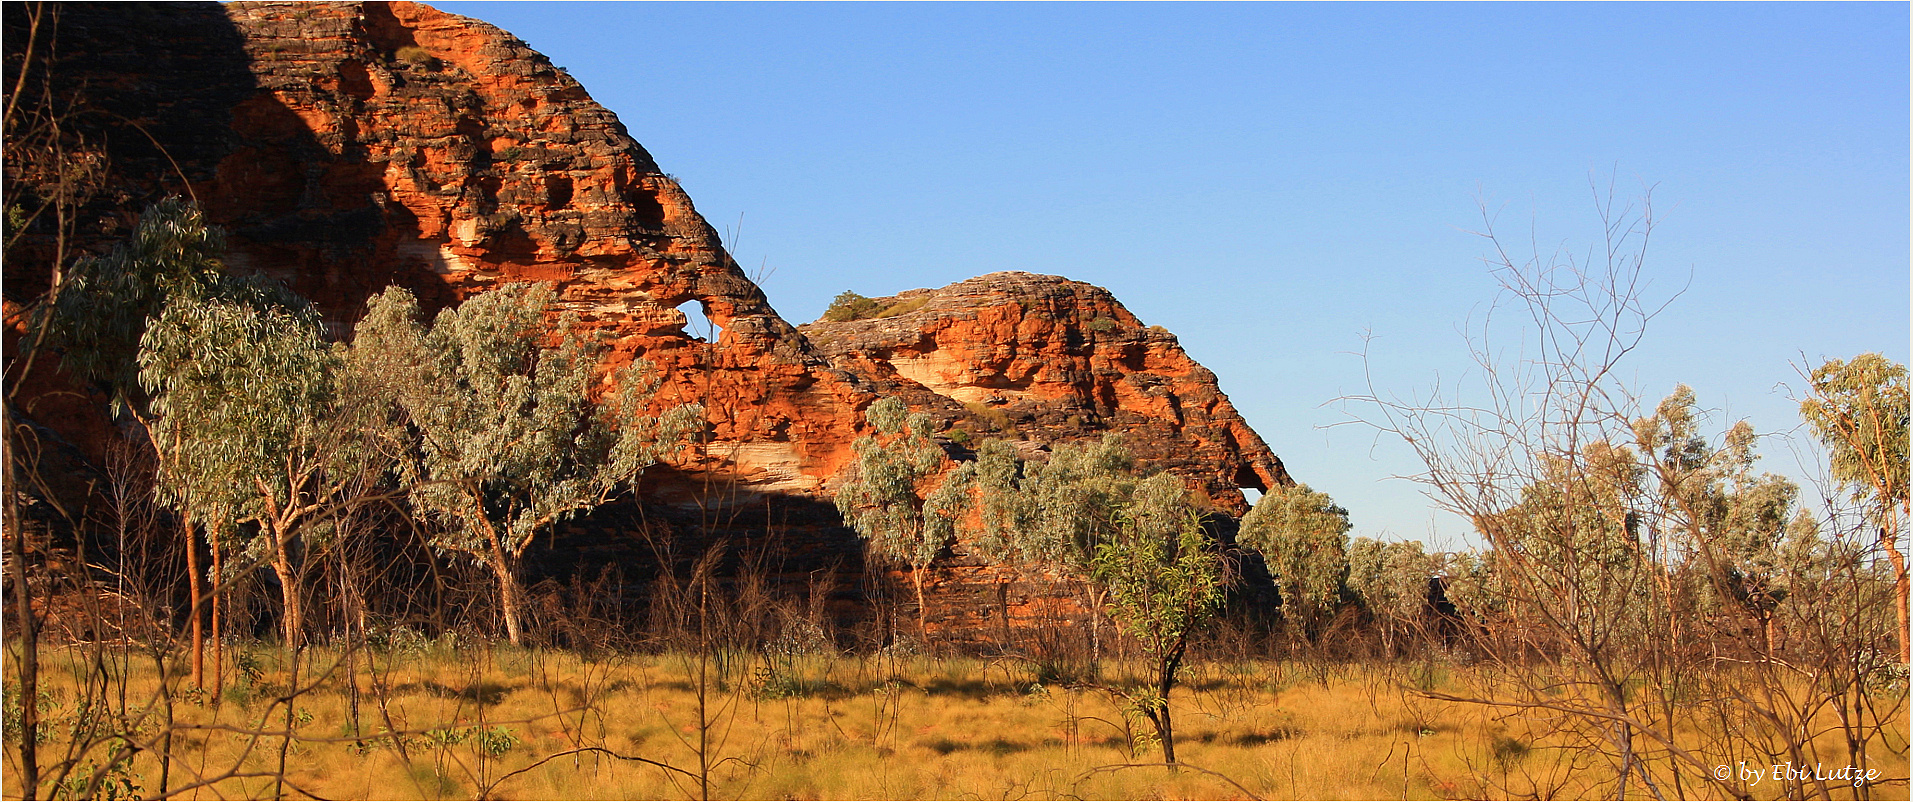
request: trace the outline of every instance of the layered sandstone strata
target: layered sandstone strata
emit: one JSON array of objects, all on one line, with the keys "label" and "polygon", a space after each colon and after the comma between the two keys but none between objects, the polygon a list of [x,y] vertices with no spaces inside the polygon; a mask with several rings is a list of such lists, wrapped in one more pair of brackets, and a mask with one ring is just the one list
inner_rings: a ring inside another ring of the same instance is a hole
[{"label": "layered sandstone strata", "polygon": [[[1145,326],[1100,288],[1052,277],[1006,272],[887,300],[922,300],[915,310],[880,319],[794,328],[736,264],[680,186],[578,82],[520,41],[492,25],[407,2],[239,2],[62,6],[52,74],[54,95],[79,99],[68,133],[78,149],[109,172],[69,240],[81,251],[104,251],[145,205],[167,194],[189,194],[229,233],[231,268],[276,276],[319,305],[336,337],[348,332],[369,295],[395,283],[413,290],[430,310],[506,281],[554,282],[564,309],[603,335],[619,362],[642,357],[664,376],[659,406],[696,399],[709,411],[706,442],[649,480],[647,502],[579,523],[569,541],[579,566],[650,560],[648,548],[617,537],[648,509],[682,529],[724,532],[736,542],[780,538],[794,571],[861,570],[861,549],[829,509],[828,486],[850,459],[850,445],[867,427],[861,412],[882,394],[897,394],[937,416],[953,458],[976,436],[1012,437],[1034,456],[1056,443],[1121,432],[1144,462],[1173,470],[1233,513],[1245,510],[1239,489],[1288,483],[1280,462],[1169,332]],[[71,414],[74,395],[42,361],[21,408],[84,447],[109,432],[103,417]],[[8,352],[17,353],[23,307],[51,284],[51,260],[23,263],[51,252],[32,233],[7,267]],[[721,331],[709,339],[685,330],[685,307],[692,304]],[[8,20],[8,53],[17,56],[25,35],[16,16]],[[941,584],[966,582],[961,558]]]},{"label": "layered sandstone strata", "polygon": [[806,324],[800,328],[839,367],[888,386],[919,387],[935,397],[914,394],[922,407],[945,410],[952,425],[972,437],[1003,436],[1035,449],[1119,432],[1140,461],[1184,476],[1223,507],[1239,515],[1246,511],[1240,488],[1265,489],[1291,483],[1282,464],[1218,389],[1215,375],[1189,357],[1173,334],[1158,326],[1145,326],[1103,288],[1058,277],[1018,272],[998,272],[933,290],[915,290],[875,300],[896,313],[871,319]]}]

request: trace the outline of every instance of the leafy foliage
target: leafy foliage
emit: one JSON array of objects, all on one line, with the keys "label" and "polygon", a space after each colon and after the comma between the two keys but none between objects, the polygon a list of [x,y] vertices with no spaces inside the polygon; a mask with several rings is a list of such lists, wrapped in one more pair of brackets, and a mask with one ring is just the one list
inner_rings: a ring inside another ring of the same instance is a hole
[{"label": "leafy foliage", "polygon": [[158,317],[172,298],[205,298],[221,287],[221,256],[224,251],[223,234],[206,224],[198,205],[174,196],[162,200],[145,210],[130,236],[114,245],[104,256],[79,260],[63,279],[58,293],[45,308],[53,343],[62,350],[62,367],[82,380],[103,384],[112,393],[115,404],[133,401],[140,386],[135,357],[150,319]]},{"label": "leafy foliage", "polygon": [[834,322],[845,322],[876,317],[883,311],[883,307],[874,300],[853,291],[847,290],[834,298],[823,314],[823,320]]},{"label": "leafy foliage", "polygon": [[877,433],[854,441],[855,467],[837,492],[835,502],[846,522],[871,544],[876,553],[920,569],[928,566],[949,541],[947,527],[938,522],[926,526],[925,498],[919,494],[919,484],[935,474],[944,464],[944,453],[932,438],[929,415],[909,412],[902,400],[888,396],[871,405],[865,415]]},{"label": "leafy foliage", "polygon": [[1908,504],[1909,449],[1908,445],[1909,407],[1907,369],[1875,353],[1865,353],[1845,362],[1833,358],[1811,373],[1813,396],[1801,403],[1801,416],[1829,449],[1833,478],[1851,486],[1856,500],[1872,501],[1880,510]]},{"label": "leafy foliage", "polygon": [[1170,474],[1159,474],[1143,483],[1142,496],[1154,502],[1136,505],[1123,511],[1119,536],[1098,544],[1091,566],[1092,576],[1109,590],[1109,610],[1112,617],[1143,645],[1144,652],[1157,660],[1180,660],[1190,635],[1215,612],[1223,600],[1224,574],[1222,561],[1203,530],[1201,516],[1179,496],[1188,494],[1180,479]]},{"label": "leafy foliage", "polygon": [[1346,534],[1350,527],[1347,511],[1335,504],[1327,494],[1315,492],[1304,484],[1270,489],[1241,521],[1239,540],[1264,554],[1281,595],[1285,620],[1300,633],[1309,633],[1335,609],[1348,568]]},{"label": "leafy foliage", "polygon": [[[1790,481],[1774,474],[1755,474],[1757,436],[1747,421],[1734,423],[1717,449],[1701,436],[1693,390],[1682,384],[1656,407],[1655,414],[1633,422],[1643,464],[1624,468],[1637,478],[1625,500],[1636,518],[1648,518],[1649,552],[1673,551],[1691,558],[1702,570],[1696,575],[1706,581],[1696,592],[1710,604],[1724,600],[1739,606],[1765,622],[1787,592],[1788,571],[1783,570],[1782,542],[1792,530],[1794,539],[1813,536],[1811,518],[1800,519],[1794,509],[1799,489]],[[1672,534],[1674,544],[1653,543]],[[1623,448],[1620,453],[1631,460],[1632,452]]]},{"label": "leafy foliage", "polygon": [[393,288],[372,299],[356,333],[352,374],[368,389],[390,394],[417,435],[418,447],[400,468],[414,507],[440,524],[433,544],[483,558],[495,570],[505,602],[507,626],[515,643],[520,639],[515,578],[518,561],[537,533],[570,516],[595,507],[658,460],[677,451],[702,424],[702,407],[681,404],[655,417],[646,414],[657,385],[644,363],[635,363],[614,377],[620,393],[609,403],[597,407],[587,399],[597,366],[597,349],[580,335],[573,317],[559,321],[556,346],[540,345],[555,292],[548,284],[516,284],[489,291],[441,312],[428,329],[417,322],[417,302],[405,289]]},{"label": "leafy foliage", "polygon": [[1169,474],[1139,475],[1132,456],[1116,434],[1092,444],[1059,444],[1046,461],[1022,461],[1009,444],[997,439],[985,440],[977,450],[977,458],[952,470],[927,506],[937,512],[932,525],[945,536],[970,540],[985,557],[1000,563],[1054,567],[1090,576],[1101,548],[1128,533],[1133,537],[1137,531],[1174,533],[1184,517],[1196,511],[1181,480]]},{"label": "leafy foliage", "polygon": [[138,362],[143,386],[154,394],[154,437],[169,451],[168,470],[171,480],[160,485],[161,500],[179,509],[191,509],[206,523],[228,529],[236,522],[270,514],[268,508],[292,505],[295,491],[280,464],[289,457],[318,455],[338,399],[334,373],[340,357],[323,339],[317,320],[309,313],[281,308],[262,309],[224,299],[183,299],[169,305],[144,336]]},{"label": "leafy foliage", "polygon": [[1379,624],[1386,644],[1392,649],[1400,630],[1415,626],[1428,607],[1429,583],[1436,569],[1433,557],[1425,553],[1419,541],[1392,542],[1357,536],[1350,544],[1347,555],[1348,563],[1347,584]]},{"label": "leafy foliage", "polygon": [[966,511],[950,519],[953,532],[975,542],[980,552],[996,562],[1059,567],[1087,574],[1098,545],[1111,539],[1118,530],[1122,511],[1134,502],[1139,482],[1134,461],[1118,436],[1111,435],[1093,444],[1060,444],[1045,463],[1021,461],[1005,441],[987,439],[978,449],[978,458],[954,470],[946,485],[966,493],[966,500],[950,507]]}]

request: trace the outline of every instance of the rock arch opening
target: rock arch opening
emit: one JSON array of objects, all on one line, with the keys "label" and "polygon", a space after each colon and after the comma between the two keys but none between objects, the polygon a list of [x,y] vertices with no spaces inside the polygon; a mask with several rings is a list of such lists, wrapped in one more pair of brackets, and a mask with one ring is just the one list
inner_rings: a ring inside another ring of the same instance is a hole
[{"label": "rock arch opening", "polygon": [[724,331],[710,320],[701,301],[692,298],[675,308],[685,316],[684,334],[692,339],[715,343]]}]

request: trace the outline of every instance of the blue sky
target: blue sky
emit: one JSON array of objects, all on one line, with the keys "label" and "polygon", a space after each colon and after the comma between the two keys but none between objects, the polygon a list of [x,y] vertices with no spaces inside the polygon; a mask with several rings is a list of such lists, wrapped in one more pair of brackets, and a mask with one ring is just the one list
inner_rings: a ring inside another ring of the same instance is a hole
[{"label": "blue sky", "polygon": [[[1006,269],[1056,274],[1108,287],[1143,321],[1174,330],[1298,478],[1350,508],[1356,532],[1461,543],[1465,525],[1432,512],[1415,485],[1386,477],[1417,470],[1403,447],[1343,422],[1334,398],[1363,391],[1362,333],[1372,334],[1370,370],[1383,390],[1407,393],[1467,370],[1463,327],[1496,297],[1476,231],[1485,200],[1502,230],[1581,250],[1599,241],[1589,178],[1633,196],[1651,184],[1659,223],[1649,256],[1650,297],[1684,289],[1625,367],[1651,402],[1686,381],[1720,429],[1745,416],[1763,433],[1792,431],[1798,418],[1780,383],[1800,384],[1791,363],[1877,350],[1906,363],[1909,337],[1908,6],[1904,4],[680,4],[439,3],[513,32],[572,73],[685,187],[788,320],[809,322],[843,289],[876,296]],[[1762,468],[1799,475],[1791,448],[1770,438]]]}]

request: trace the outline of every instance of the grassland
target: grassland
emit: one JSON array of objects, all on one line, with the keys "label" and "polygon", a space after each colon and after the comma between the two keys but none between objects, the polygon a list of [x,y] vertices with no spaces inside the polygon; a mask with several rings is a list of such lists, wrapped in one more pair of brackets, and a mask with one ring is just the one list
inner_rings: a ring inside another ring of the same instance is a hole
[{"label": "grassland", "polygon": [[[307,650],[290,716],[283,699],[292,680],[281,652],[264,646],[231,650],[221,698],[189,689],[176,677],[168,788],[214,779],[179,798],[271,797],[284,746],[284,795],[335,798],[1086,798],[1447,798],[1612,795],[1611,777],[1547,719],[1425,697],[1421,691],[1467,693],[1472,669],[1447,664],[1360,666],[1286,662],[1207,662],[1193,666],[1173,699],[1182,772],[1146,765],[1160,760],[1143,724],[1131,723],[1118,699],[1105,691],[1040,682],[1037,669],[1023,660],[902,656],[600,655],[439,644],[375,652]],[[97,648],[43,648],[43,764],[59,760],[92,717],[147,714],[125,729],[154,736],[164,729],[152,660],[104,666]],[[99,786],[101,794],[152,795],[163,771],[155,751],[142,751]],[[1905,794],[1904,726],[1871,757],[1900,782],[1878,789],[1893,797]],[[102,765],[117,743],[105,738],[74,765]],[[17,694],[9,687],[9,739],[17,742]],[[17,798],[16,771],[8,771],[7,796]],[[1121,679],[1121,666],[1105,665],[1105,679]]]}]

